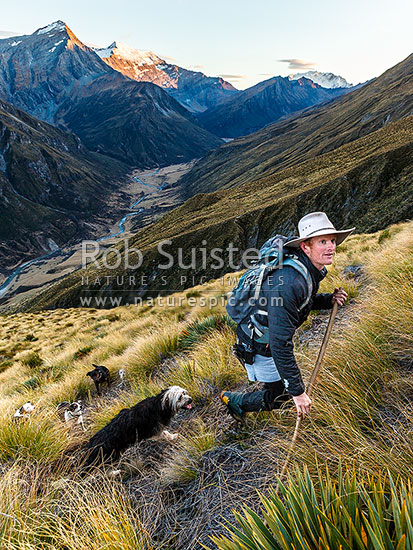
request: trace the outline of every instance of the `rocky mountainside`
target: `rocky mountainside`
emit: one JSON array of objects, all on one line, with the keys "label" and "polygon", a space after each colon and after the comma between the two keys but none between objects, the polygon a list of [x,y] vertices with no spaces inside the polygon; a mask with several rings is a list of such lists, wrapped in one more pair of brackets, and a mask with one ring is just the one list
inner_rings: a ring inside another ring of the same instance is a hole
[{"label": "rocky mountainside", "polygon": [[133,81],[114,71],[109,75],[105,75],[73,92],[68,100],[62,104],[56,115],[57,126],[69,128],[79,136],[89,149],[97,151],[131,164],[146,168],[184,162],[202,156],[222,143],[220,139],[199,126],[193,116],[176,101],[156,85]]},{"label": "rocky mountainside", "polygon": [[[129,243],[129,247],[138,248],[143,255],[142,266],[133,270],[133,282],[129,276],[132,272],[121,265],[118,269],[90,266],[76,272],[41,292],[39,296],[27,302],[23,307],[33,310],[53,307],[79,307],[86,296],[105,298],[100,307],[111,307],[107,297],[122,296],[123,303],[132,302],[136,296],[157,295],[161,288],[166,292],[183,289],[201,282],[218,278],[230,270],[226,248],[231,245],[234,250],[233,264],[240,265],[241,254],[248,248],[261,246],[275,231],[294,235],[296,221],[308,211],[324,210],[337,227],[356,226],[357,231],[375,231],[393,223],[411,218],[413,214],[412,190],[413,172],[413,149],[411,137],[413,132],[413,116],[410,116],[332,151],[236,188],[197,195],[166,215],[156,223],[139,231]],[[170,269],[160,269],[158,265],[166,263],[166,250],[175,261]],[[190,266],[194,249],[199,261],[194,269],[183,269],[181,265]],[[160,251],[157,246],[163,240],[171,240],[170,244]],[[203,265],[200,244],[208,261]],[[137,262],[137,257],[130,255],[128,260],[133,264]],[[89,286],[81,283],[82,278],[90,281]],[[122,255],[123,249],[121,243],[117,249]],[[123,278],[118,286],[116,277]],[[219,258],[223,260],[221,266],[217,265]]]},{"label": "rocky mountainside", "polygon": [[142,82],[150,82],[162,88],[190,111],[195,113],[204,111],[211,107],[240,93],[230,83],[219,77],[209,77],[201,72],[189,70],[167,62],[152,52],[137,50],[118,42],[114,42],[106,48],[100,48],[94,49],[100,58],[111,67],[132,79]]},{"label": "rocky mountainside", "polygon": [[297,80],[303,78],[307,78],[325,88],[351,88],[355,86],[349,82],[344,78],[335,74],[316,71],[308,71],[303,73],[297,73],[289,75],[289,80]]},{"label": "rocky mountainside", "polygon": [[[164,158],[166,163],[179,162],[185,159],[203,156],[206,152],[220,144],[220,140],[199,128],[189,113],[164,91],[150,83],[138,83],[121,74],[102,61],[96,53],[77,38],[64,22],[57,21],[29,35],[0,40],[0,97],[36,117],[75,133],[79,131],[90,149],[110,151],[112,155],[140,167],[157,166]],[[105,106],[101,109],[98,116],[99,122],[96,132],[86,130],[95,126],[96,114],[94,110],[97,104],[107,105],[116,99],[116,117],[105,113]],[[79,121],[73,114],[73,110],[83,117]],[[109,144],[101,139],[100,135],[108,136]],[[142,156],[143,148],[149,152]],[[173,138],[177,130],[177,139]],[[143,109],[135,113],[137,108]],[[125,94],[121,93],[124,86]]]},{"label": "rocky mountainside", "polygon": [[38,118],[53,124],[56,112],[63,101],[70,97],[72,90],[87,83],[104,74],[109,74],[113,71],[88,47],[79,40],[64,22],[58,21],[27,35],[14,37],[0,40],[0,93],[2,98]]},{"label": "rocky mountainside", "polygon": [[222,146],[202,159],[194,167],[180,182],[185,198],[198,193],[236,186],[273,174],[286,167],[296,165],[306,160],[334,149],[413,113],[413,54],[404,60],[367,84],[326,105],[313,107],[287,119],[271,125],[256,133],[233,141]]},{"label": "rocky mountainside", "polygon": [[347,88],[326,89],[306,78],[295,80],[278,76],[260,83],[244,91],[222,104],[212,108],[196,117],[204,128],[221,137],[238,137],[252,133],[290,114],[316,104],[330,100],[348,92]]},{"label": "rocky mountainside", "polygon": [[38,120],[9,104],[0,100],[0,243],[1,269],[4,273],[19,261],[44,254],[72,239],[80,239],[92,234],[86,222],[96,219],[104,212],[108,212],[104,202],[106,195],[124,181],[127,169],[126,165],[87,150],[77,137]]}]

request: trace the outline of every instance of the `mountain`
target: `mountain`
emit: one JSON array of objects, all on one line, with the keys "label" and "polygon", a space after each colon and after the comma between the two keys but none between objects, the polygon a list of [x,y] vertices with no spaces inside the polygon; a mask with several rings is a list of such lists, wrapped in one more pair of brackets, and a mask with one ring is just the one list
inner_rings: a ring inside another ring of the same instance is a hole
[{"label": "mountain", "polygon": [[221,140],[199,126],[194,118],[188,111],[156,85],[133,81],[114,71],[109,75],[105,75],[84,86],[78,88],[61,106],[56,115],[56,121],[59,126],[69,128],[79,136],[88,148],[140,167],[148,167],[184,162],[203,155],[221,144]]},{"label": "mountain", "polygon": [[104,196],[115,190],[125,179],[126,165],[89,151],[82,145],[78,137],[34,118],[13,106],[0,100],[0,242],[1,270],[4,274],[19,261],[44,254],[72,239],[80,239],[93,235],[89,222],[98,220],[102,214],[110,212],[104,201]]},{"label": "mountain", "polygon": [[413,54],[404,60],[367,84],[325,105],[312,107],[280,122],[270,125],[256,133],[225,144],[202,159],[178,182],[186,198],[200,192],[209,192],[222,188],[237,186],[275,173],[279,170],[332,150],[413,113]]},{"label": "mountain", "polygon": [[[194,118],[164,91],[150,83],[138,83],[114,70],[101,60],[96,53],[77,38],[64,22],[57,21],[29,35],[0,40],[0,97],[36,117],[75,133],[79,132],[89,148],[95,151],[104,151],[119,159],[140,167],[151,167],[163,162],[171,163],[203,156],[206,152],[220,144],[220,140],[198,126]],[[112,101],[116,101],[116,116],[113,116]],[[96,106],[100,106],[99,112],[95,112]],[[98,118],[98,125],[95,130],[96,118]]]},{"label": "mountain", "polygon": [[132,79],[142,82],[150,82],[161,87],[191,112],[195,113],[202,112],[222,101],[226,100],[240,93],[231,84],[219,77],[209,77],[202,73],[189,70],[167,62],[150,51],[137,50],[119,42],[114,42],[106,48],[95,48],[96,52],[103,61],[116,70]]},{"label": "mountain", "polygon": [[0,40],[0,94],[3,99],[24,110],[39,119],[53,123],[55,115],[61,103],[71,95],[72,90],[102,75],[112,73],[111,69],[88,47],[79,40],[64,22],[57,21],[28,35],[9,38]]},{"label": "mountain", "polygon": [[[336,227],[356,226],[357,232],[375,231],[397,222],[411,218],[413,214],[413,147],[411,138],[413,133],[413,115],[393,123],[329,152],[237,187],[194,196],[181,206],[168,213],[157,222],[140,230],[128,243],[129,247],[139,249],[143,257],[142,265],[136,269],[108,269],[91,265],[70,275],[42,292],[23,306],[29,310],[59,307],[79,307],[86,296],[103,298],[101,303],[92,302],[93,306],[110,307],[110,297],[122,296],[123,303],[132,303],[137,296],[152,296],[186,288],[221,276],[227,272],[239,268],[242,254],[246,249],[258,247],[276,231],[286,235],[294,234],[297,220],[310,211],[325,210]],[[193,269],[183,268],[193,262],[194,253],[198,261]],[[137,263],[137,254],[128,256],[131,264]],[[174,261],[169,269],[159,267],[169,262],[171,257]],[[235,252],[229,265],[228,246]],[[125,251],[121,242],[116,251],[122,255]],[[79,283],[88,277],[90,282],[88,287]],[[123,277],[121,284],[116,281]]]},{"label": "mountain", "polygon": [[262,82],[240,93],[223,104],[212,108],[197,117],[202,126],[211,132],[221,137],[238,137],[252,133],[275,121],[292,113],[313,105],[330,100],[347,92],[347,89],[326,89],[306,78],[295,80],[278,76]]},{"label": "mountain", "polygon": [[336,88],[351,88],[355,86],[347,82],[343,77],[335,75],[336,74],[316,71],[308,71],[304,73],[298,73],[289,75],[289,80],[297,80],[303,78],[307,78],[311,80],[315,83],[325,88],[333,89]]}]

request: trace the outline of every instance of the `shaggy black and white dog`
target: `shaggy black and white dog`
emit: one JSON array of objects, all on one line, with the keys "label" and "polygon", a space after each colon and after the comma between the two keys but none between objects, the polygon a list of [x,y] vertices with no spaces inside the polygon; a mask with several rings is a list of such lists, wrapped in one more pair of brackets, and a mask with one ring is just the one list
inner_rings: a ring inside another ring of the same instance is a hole
[{"label": "shaggy black and white dog", "polygon": [[84,462],[85,467],[108,461],[117,460],[121,453],[136,442],[161,434],[170,440],[174,440],[178,434],[171,434],[164,429],[168,425],[175,414],[182,409],[190,409],[192,400],[187,391],[179,386],[171,386],[155,396],[146,398],[131,408],[122,410],[103,428],[92,437],[86,446],[86,456]]}]

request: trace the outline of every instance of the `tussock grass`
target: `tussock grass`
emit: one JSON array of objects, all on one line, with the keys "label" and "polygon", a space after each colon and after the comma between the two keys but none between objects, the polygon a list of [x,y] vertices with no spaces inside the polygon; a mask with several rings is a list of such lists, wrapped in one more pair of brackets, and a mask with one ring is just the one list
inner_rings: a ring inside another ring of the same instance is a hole
[{"label": "tussock grass", "polygon": [[184,328],[180,337],[180,347],[184,350],[189,349],[202,339],[203,335],[210,334],[215,330],[222,327],[228,327],[236,329],[236,325],[227,314],[221,314],[219,315],[210,315],[202,319],[198,319],[192,322]]},{"label": "tussock grass", "polygon": [[[0,490],[4,498],[0,499],[0,547],[5,550],[34,550],[38,548],[45,550],[90,550],[95,548],[123,550],[137,549],[146,550],[153,548],[148,532],[143,528],[138,512],[134,510],[121,488],[109,478],[103,476],[100,480],[81,481],[65,479],[58,480],[47,484],[40,466],[30,469],[20,464],[15,464],[0,481]],[[97,490],[97,486],[105,487],[104,492]]]},{"label": "tussock grass", "polygon": [[136,340],[133,346],[133,349],[129,350],[126,358],[126,362],[129,372],[139,377],[147,377],[151,375],[155,367],[165,359],[171,356],[178,350],[180,330],[176,325],[162,327],[162,328]]},{"label": "tussock grass", "polygon": [[245,378],[245,371],[238,361],[231,353],[231,346],[234,341],[234,329],[227,327],[216,332],[197,345],[195,349],[184,358],[177,358],[177,365],[164,379],[169,386],[175,384],[189,389],[192,397],[198,402],[210,402],[216,393],[225,388],[232,387],[238,382]]},{"label": "tussock grass", "polygon": [[7,414],[0,419],[0,460],[4,461],[21,459],[33,461],[40,461],[44,463],[50,462],[56,459],[67,445],[67,433],[64,425],[57,423],[52,413],[47,411],[43,411],[37,414],[33,413],[29,419],[23,418],[15,422],[11,422],[12,412],[7,410]]},{"label": "tussock grass", "polygon": [[176,444],[177,449],[173,456],[161,470],[161,479],[164,484],[185,484],[195,479],[199,474],[199,470],[200,460],[204,453],[214,448],[217,443],[217,432],[201,418],[196,418],[188,428],[185,435],[181,435]]},{"label": "tussock grass", "polygon": [[[240,273],[193,288],[192,305],[121,307],[110,311],[79,309],[0,317],[0,355],[7,364],[0,376],[0,410],[6,411],[0,419],[0,456],[5,506],[0,498],[0,511],[20,519],[7,520],[0,547],[17,549],[40,548],[128,548],[125,539],[131,535],[131,547],[150,548],[153,526],[157,526],[156,548],[194,548],[201,533],[220,530],[220,512],[241,504],[235,481],[239,472],[231,470],[232,461],[244,470],[242,501],[254,504],[256,478],[276,482],[295,424],[295,411],[288,403],[280,411],[247,417],[247,428],[238,432],[217,398],[221,389],[245,389],[246,373],[230,352],[235,333],[221,301],[212,306],[212,299],[230,291]],[[412,224],[400,224],[383,233],[351,236],[338,250],[336,260],[320,290],[328,293],[335,286],[343,286],[352,298],[352,306],[337,320],[313,397],[313,411],[303,424],[289,470],[306,465],[319,497],[318,464],[328,464],[333,485],[339,480],[340,463],[354,463],[360,486],[368,482],[368,474],[388,487],[386,473],[407,480],[411,478],[412,448],[412,287]],[[141,492],[132,505],[115,482],[100,477],[77,481],[75,473],[56,473],[50,483],[40,487],[41,471],[27,473],[36,461],[41,465],[51,462],[77,438],[84,440],[124,409],[170,385],[182,385],[195,399],[194,411],[177,419],[171,430],[181,432],[175,443],[157,442],[136,447],[133,463],[139,465],[124,486],[132,493],[140,475]],[[84,398],[87,433],[76,433],[63,425],[55,413],[56,403]],[[111,373],[113,385],[98,399],[90,379],[85,376],[92,363],[107,365]],[[296,354],[305,379],[311,374],[318,346],[300,346]],[[31,418],[16,425],[10,421],[15,409],[30,399],[36,406]],[[34,488],[27,505],[19,500],[17,475]],[[362,264],[361,277],[342,276],[346,266]],[[37,352],[43,363],[32,368],[22,362],[29,354]],[[116,372],[123,367],[126,371],[126,384],[120,387]],[[76,518],[62,503],[69,502],[76,510],[76,498],[80,501]],[[197,504],[200,510],[214,509],[213,514],[191,516]],[[99,522],[106,522],[112,532],[100,537]],[[75,352],[86,347],[92,348],[82,359],[74,359]],[[142,520],[135,513],[142,503],[149,515]],[[289,491],[299,478],[282,480]],[[210,299],[211,307],[201,305],[202,298]],[[198,525],[192,529],[191,518],[196,516]],[[116,518],[114,502],[121,510]],[[142,521],[149,528],[146,536]],[[85,499],[78,495],[84,489]],[[327,318],[319,315],[317,322]]]}]

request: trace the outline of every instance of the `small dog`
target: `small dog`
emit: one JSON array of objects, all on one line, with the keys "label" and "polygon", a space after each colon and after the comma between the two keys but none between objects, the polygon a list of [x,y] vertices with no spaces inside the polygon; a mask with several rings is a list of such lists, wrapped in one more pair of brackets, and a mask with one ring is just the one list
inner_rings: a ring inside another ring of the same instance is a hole
[{"label": "small dog", "polygon": [[12,418],[16,421],[21,419],[22,418],[29,418],[29,417],[31,413],[34,409],[34,405],[29,401],[24,404],[18,409],[17,408]]},{"label": "small dog", "polygon": [[170,422],[173,416],[181,409],[191,409],[192,399],[186,390],[178,386],[171,386],[155,396],[146,398],[131,408],[122,410],[104,427],[94,435],[86,445],[86,456],[84,464],[90,466],[107,460],[111,461],[119,459],[121,453],[136,442],[161,434],[169,440],[175,440],[178,434],[171,434],[164,429]]},{"label": "small dog", "polygon": [[100,385],[106,382],[109,388],[110,382],[110,373],[106,366],[100,366],[93,364],[91,365],[95,367],[94,370],[88,372],[86,375],[90,377],[93,381],[95,385],[98,395],[101,395],[100,389]]},{"label": "small dog", "polygon": [[57,405],[56,410],[61,419],[65,421],[66,424],[73,421],[76,421],[75,424],[81,424],[83,431],[87,431],[84,425],[83,413],[81,401],[77,401],[72,403],[67,402],[63,402]]},{"label": "small dog", "polygon": [[119,387],[123,387],[125,382],[126,374],[126,373],[125,369],[121,368],[122,369],[119,369],[118,373],[120,380]]}]

